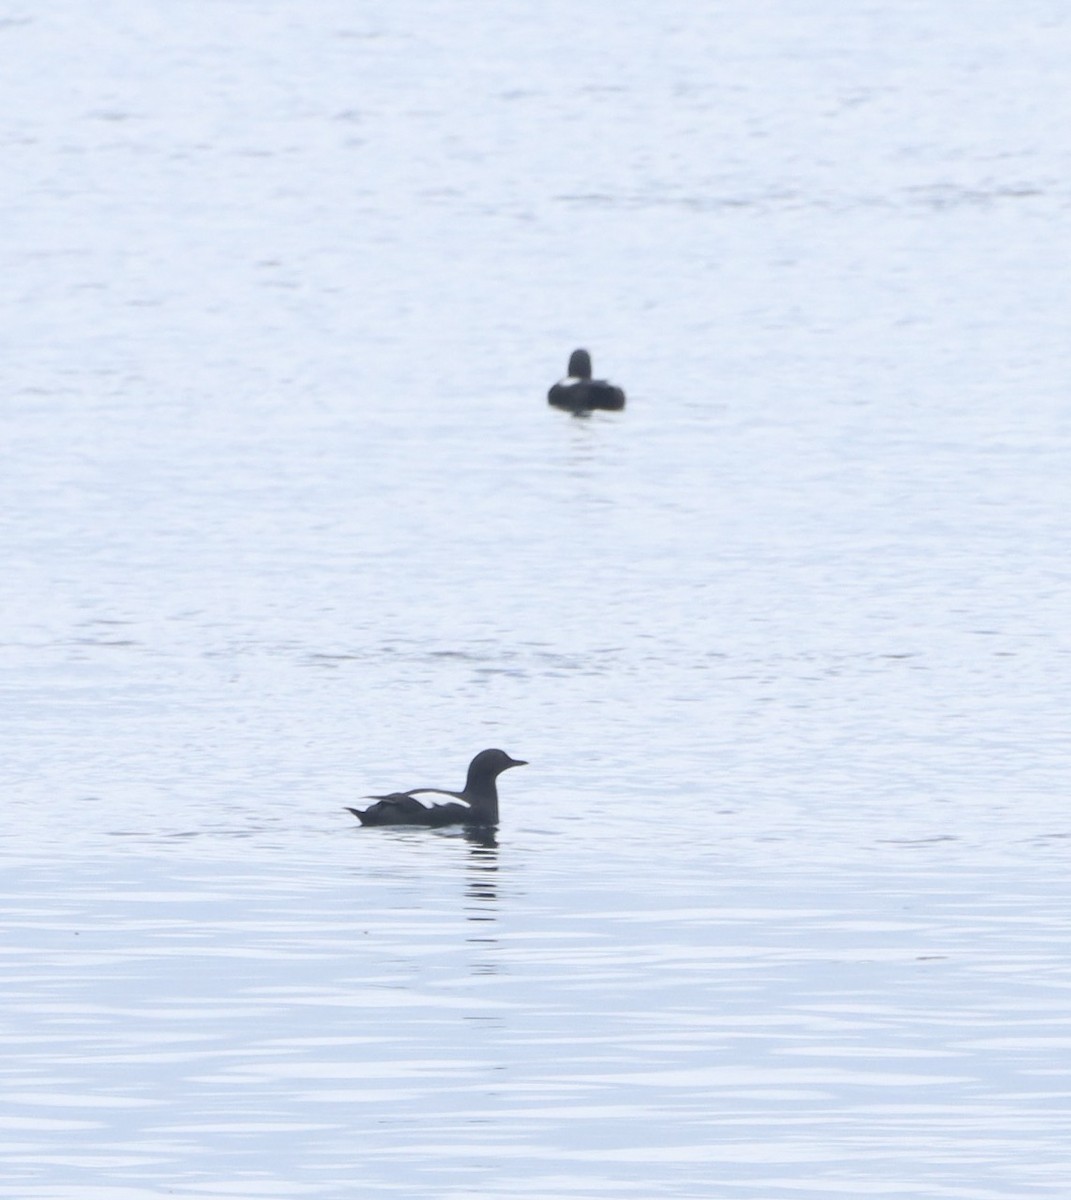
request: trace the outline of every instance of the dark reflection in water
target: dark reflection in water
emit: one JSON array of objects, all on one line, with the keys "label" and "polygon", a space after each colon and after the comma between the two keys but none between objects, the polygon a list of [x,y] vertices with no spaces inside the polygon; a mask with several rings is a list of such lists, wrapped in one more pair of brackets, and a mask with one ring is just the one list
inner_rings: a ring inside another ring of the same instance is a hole
[{"label": "dark reflection in water", "polygon": [[495,828],[491,827],[464,827],[464,839],[475,847],[492,850],[497,848],[498,844]]},{"label": "dark reflection in water", "polygon": [[469,921],[485,923],[479,931],[474,930],[465,940],[471,945],[478,946],[481,952],[472,959],[469,969],[472,975],[496,975],[499,971],[499,964],[494,956],[500,942],[493,928],[486,925],[496,921],[498,900],[497,875],[499,869],[497,844],[492,833],[486,838],[478,838],[465,834],[470,843],[467,864],[468,874],[466,888],[465,918]]},{"label": "dark reflection in water", "polygon": [[466,894],[472,903],[466,906],[467,919],[475,921],[493,921],[496,917],[495,906],[498,900],[497,873],[499,869],[497,844],[491,832],[487,841],[475,841],[475,832],[465,835],[470,842]]}]

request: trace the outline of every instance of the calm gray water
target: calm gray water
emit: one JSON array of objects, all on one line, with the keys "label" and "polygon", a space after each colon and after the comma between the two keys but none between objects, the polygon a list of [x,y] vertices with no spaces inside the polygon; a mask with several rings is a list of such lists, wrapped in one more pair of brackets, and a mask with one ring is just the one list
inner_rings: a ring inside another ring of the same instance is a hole
[{"label": "calm gray water", "polygon": [[[1071,16],[1062,0],[666,3],[436,0],[74,4],[10,6],[0,21],[3,311],[3,735],[7,818],[0,850],[0,1199],[17,1200],[411,1199],[1022,1200],[1071,1190],[1071,815],[1068,811],[1071,501],[1067,252],[1071,219]],[[424,784],[459,787],[473,752],[497,744],[532,765],[504,776],[497,845],[428,831],[359,830],[343,808],[365,793]],[[580,420],[547,409],[544,394],[578,344],[630,395],[627,411]]]}]

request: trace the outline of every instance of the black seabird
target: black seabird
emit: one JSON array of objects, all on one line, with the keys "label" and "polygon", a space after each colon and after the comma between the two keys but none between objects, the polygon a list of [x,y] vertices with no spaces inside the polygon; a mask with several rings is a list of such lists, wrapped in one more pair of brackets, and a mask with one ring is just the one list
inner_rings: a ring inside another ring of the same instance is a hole
[{"label": "black seabird", "polygon": [[[366,797],[378,802],[365,809],[347,808],[364,826],[409,825],[437,827],[455,824],[483,827],[497,826],[499,818],[496,779],[503,771],[516,766],[527,765],[525,761],[513,759],[501,749],[487,749],[476,755],[469,765],[465,787],[459,792],[433,788],[421,788],[380,796]],[[455,802],[442,804],[426,804],[415,797],[426,794],[447,795]]]},{"label": "black seabird", "polygon": [[585,412],[595,409],[620,410],[624,408],[626,399],[623,390],[604,380],[591,379],[592,370],[590,353],[583,349],[577,349],[570,356],[567,369],[567,376],[552,386],[548,393],[548,404],[574,413]]}]

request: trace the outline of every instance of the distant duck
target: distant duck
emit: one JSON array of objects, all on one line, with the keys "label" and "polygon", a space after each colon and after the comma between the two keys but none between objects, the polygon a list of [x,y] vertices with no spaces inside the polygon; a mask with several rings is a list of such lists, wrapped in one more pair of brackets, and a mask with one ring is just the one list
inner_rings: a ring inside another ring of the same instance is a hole
[{"label": "distant duck", "polygon": [[604,380],[593,380],[590,354],[584,349],[577,349],[570,356],[567,369],[567,377],[553,385],[548,394],[548,404],[574,413],[585,412],[595,409],[620,410],[624,408],[626,399],[623,390]]},{"label": "distant duck", "polygon": [[[456,792],[433,788],[418,788],[405,792],[366,797],[378,802],[363,810],[346,807],[365,826],[406,825],[437,827],[456,824],[481,827],[496,826],[499,818],[496,778],[509,768],[527,764],[522,760],[514,760],[501,749],[488,749],[477,754],[470,764],[464,790]],[[455,802],[442,804],[426,804],[415,797],[426,794],[447,795]]]}]

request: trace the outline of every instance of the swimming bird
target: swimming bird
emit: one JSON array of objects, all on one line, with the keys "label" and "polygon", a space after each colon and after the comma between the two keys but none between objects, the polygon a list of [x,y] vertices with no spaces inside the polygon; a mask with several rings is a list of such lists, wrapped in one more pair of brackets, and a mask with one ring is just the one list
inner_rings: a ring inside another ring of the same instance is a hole
[{"label": "swimming bird", "polygon": [[[497,825],[499,817],[496,778],[509,768],[528,764],[523,760],[514,760],[501,749],[487,749],[476,755],[469,765],[465,787],[459,792],[433,788],[421,788],[380,796],[366,797],[378,802],[363,810],[346,807],[364,826],[413,825],[436,827],[454,824],[484,827]],[[453,802],[442,804],[426,804],[415,797],[427,794],[451,796]]]},{"label": "swimming bird", "polygon": [[622,410],[625,405],[625,393],[619,388],[604,380],[592,379],[591,357],[586,349],[575,349],[569,358],[566,377],[553,385],[548,392],[548,404],[576,413],[589,411],[593,409]]}]

